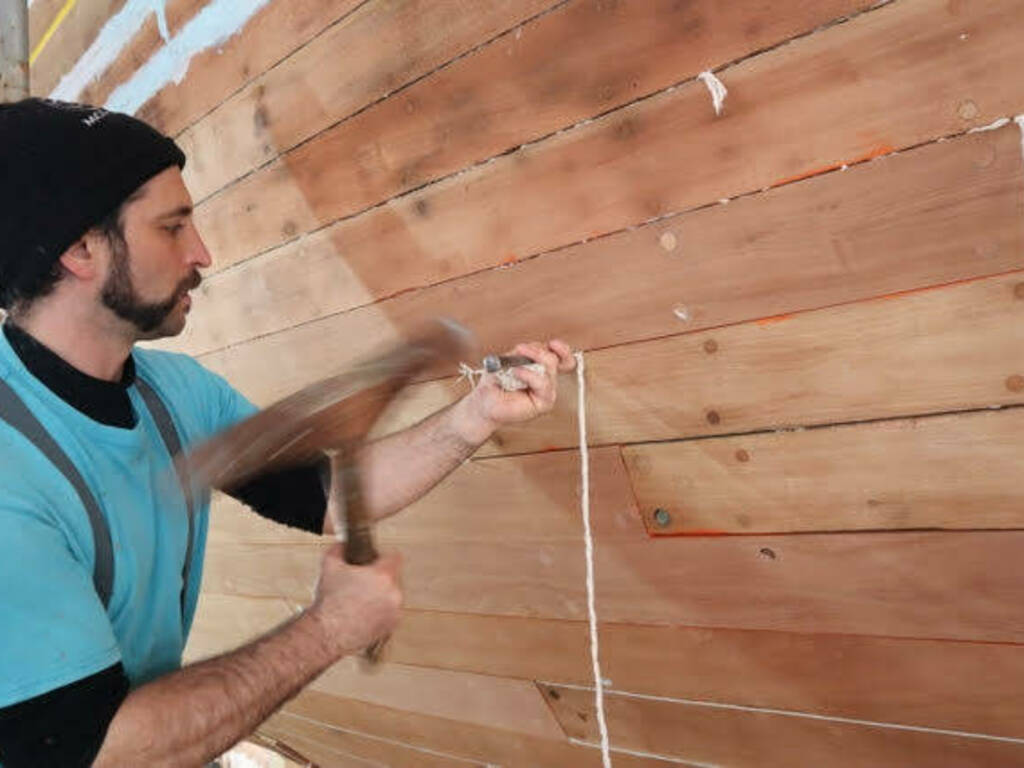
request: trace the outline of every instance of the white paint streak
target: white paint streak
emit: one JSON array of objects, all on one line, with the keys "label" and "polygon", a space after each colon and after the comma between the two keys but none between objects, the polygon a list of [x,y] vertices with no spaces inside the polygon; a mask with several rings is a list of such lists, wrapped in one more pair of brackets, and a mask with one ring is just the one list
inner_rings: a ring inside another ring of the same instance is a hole
[{"label": "white paint streak", "polygon": [[1015,123],[1017,124],[1021,132],[1022,156],[1024,158],[1024,115],[1019,115],[1014,118]]},{"label": "white paint streak", "polygon": [[698,78],[705,83],[712,97],[713,105],[716,115],[720,115],[728,91],[724,84],[710,71],[704,71],[698,75]]},{"label": "white paint streak", "polygon": [[[716,765],[707,763],[687,761],[677,757],[649,752],[619,747],[612,747],[611,751],[617,753],[649,759],[663,761],[675,765],[687,766],[689,768],[720,768]],[[569,739],[570,743],[580,746],[592,748],[598,748],[599,744],[571,737]]]},{"label": "white paint streak", "polygon": [[212,0],[172,39],[143,65],[132,77],[113,92],[105,105],[108,109],[133,114],[144,104],[170,82],[180,83],[187,73],[192,59],[196,55],[208,49],[219,46],[236,34],[269,0],[252,0],[243,3],[236,0]]},{"label": "white paint streak", "polygon": [[973,128],[968,131],[968,133],[975,133],[996,130],[1010,123],[1011,119],[1008,117],[1002,117],[986,125]]},{"label": "white paint streak", "polygon": [[156,12],[159,19],[164,17],[163,0],[128,0],[119,12],[109,19],[91,45],[50,94],[51,98],[60,100],[73,101],[79,98],[83,90],[94,80],[104,73],[117,58],[124,47],[140,30],[150,13]]}]

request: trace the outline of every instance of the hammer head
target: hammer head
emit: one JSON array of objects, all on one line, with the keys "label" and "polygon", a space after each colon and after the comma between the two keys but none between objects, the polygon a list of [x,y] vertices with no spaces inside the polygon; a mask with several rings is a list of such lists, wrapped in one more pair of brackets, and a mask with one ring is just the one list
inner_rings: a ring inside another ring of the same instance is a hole
[{"label": "hammer head", "polygon": [[311,462],[327,450],[341,446],[351,450],[361,442],[393,397],[419,372],[433,362],[462,360],[471,350],[471,333],[452,320],[439,320],[410,340],[359,364],[344,373],[317,382],[274,404],[177,457],[178,467],[199,487],[232,488],[265,471]]}]

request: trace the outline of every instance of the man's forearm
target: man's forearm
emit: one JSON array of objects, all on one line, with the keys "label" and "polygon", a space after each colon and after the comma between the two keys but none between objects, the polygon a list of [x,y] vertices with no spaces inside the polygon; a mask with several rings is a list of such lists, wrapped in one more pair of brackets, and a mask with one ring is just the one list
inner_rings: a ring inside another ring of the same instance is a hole
[{"label": "man's forearm", "polygon": [[365,447],[361,455],[363,471],[363,492],[374,517],[379,518],[395,513],[423,496],[468,458],[490,437],[494,427],[467,413],[466,400],[461,400],[407,429],[373,442]]},{"label": "man's forearm", "polygon": [[235,651],[187,667],[138,688],[127,697],[111,724],[93,768],[133,765],[172,768],[202,766],[245,737],[340,655],[314,610],[310,610],[271,633]]}]

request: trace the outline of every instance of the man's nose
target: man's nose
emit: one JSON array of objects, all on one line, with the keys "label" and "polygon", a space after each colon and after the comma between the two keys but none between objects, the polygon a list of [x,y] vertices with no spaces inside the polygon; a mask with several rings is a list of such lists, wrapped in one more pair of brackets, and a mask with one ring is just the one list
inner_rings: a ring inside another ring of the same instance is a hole
[{"label": "man's nose", "polygon": [[212,257],[197,229],[192,225],[193,238],[188,250],[188,264],[202,268],[206,268],[212,266]]}]

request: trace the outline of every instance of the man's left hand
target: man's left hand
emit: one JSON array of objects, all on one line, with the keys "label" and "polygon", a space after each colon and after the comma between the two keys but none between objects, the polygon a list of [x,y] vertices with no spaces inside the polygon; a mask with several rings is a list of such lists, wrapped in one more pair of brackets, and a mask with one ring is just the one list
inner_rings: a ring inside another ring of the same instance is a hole
[{"label": "man's left hand", "polygon": [[551,411],[556,401],[558,372],[574,371],[576,362],[568,343],[555,339],[546,343],[532,342],[519,344],[509,353],[527,357],[545,367],[543,372],[521,367],[510,369],[515,377],[527,385],[526,389],[505,391],[493,374],[485,374],[477,386],[456,406],[459,431],[467,441],[481,443],[501,426],[527,421]]}]

